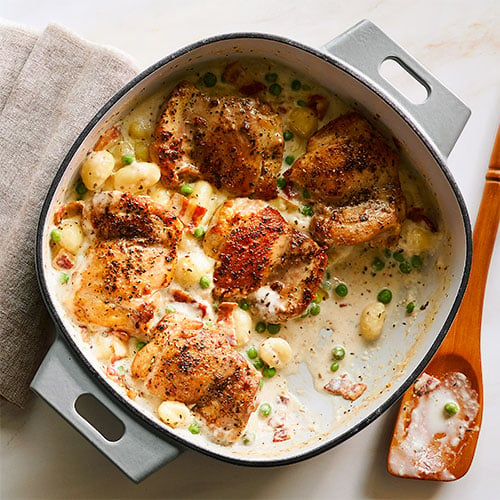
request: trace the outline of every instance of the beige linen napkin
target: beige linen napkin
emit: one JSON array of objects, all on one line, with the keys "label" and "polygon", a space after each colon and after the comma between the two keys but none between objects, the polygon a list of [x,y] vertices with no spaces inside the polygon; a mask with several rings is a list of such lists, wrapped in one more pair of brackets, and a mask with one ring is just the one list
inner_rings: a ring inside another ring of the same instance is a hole
[{"label": "beige linen napkin", "polygon": [[135,63],[125,55],[115,50],[86,42],[59,26],[49,25],[41,35],[10,23],[0,21],[0,218],[2,235],[0,239],[0,327],[1,337],[0,360],[0,395],[21,407],[25,404],[29,393],[29,384],[48,346],[47,317],[39,292],[34,269],[34,252],[36,229],[41,206],[51,181],[64,156],[87,122],[112,95],[137,73]]}]

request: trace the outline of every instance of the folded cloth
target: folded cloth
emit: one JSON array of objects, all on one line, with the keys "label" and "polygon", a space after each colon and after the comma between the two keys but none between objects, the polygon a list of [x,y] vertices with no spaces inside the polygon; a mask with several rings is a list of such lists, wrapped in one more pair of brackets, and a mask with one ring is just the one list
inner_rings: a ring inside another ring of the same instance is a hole
[{"label": "folded cloth", "polygon": [[51,181],[64,156],[87,122],[112,95],[137,73],[136,65],[129,57],[116,50],[86,42],[60,26],[50,25],[40,35],[19,26],[0,21],[0,219],[2,231],[0,242],[0,352],[0,395],[22,408],[28,398],[30,382],[48,347],[47,314],[43,306],[35,275],[34,252],[36,228],[41,207]]}]

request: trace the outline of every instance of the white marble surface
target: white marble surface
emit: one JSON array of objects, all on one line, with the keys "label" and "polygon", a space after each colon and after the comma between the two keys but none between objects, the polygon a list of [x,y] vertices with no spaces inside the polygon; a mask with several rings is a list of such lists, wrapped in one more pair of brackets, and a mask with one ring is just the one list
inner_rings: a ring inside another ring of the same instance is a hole
[{"label": "white marble surface", "polygon": [[[0,16],[41,29],[50,21],[56,21],[95,42],[113,45],[130,53],[145,67],[175,49],[209,35],[234,31],[258,31],[285,35],[312,46],[319,46],[364,18],[371,19],[424,64],[472,108],[472,116],[449,159],[449,166],[462,190],[473,220],[476,216],[482,190],[484,176],[500,115],[500,4],[498,0],[454,1],[433,0],[321,1],[289,0],[278,2],[259,0],[238,2],[229,0],[196,1],[138,0],[67,2],[52,0],[0,0]],[[481,499],[498,498],[498,451],[500,443],[500,377],[498,369],[500,342],[497,314],[500,303],[500,251],[498,243],[491,267],[483,316],[483,359],[486,401],[483,424],[475,459],[469,473],[460,480],[449,484],[397,479],[386,473],[385,461],[396,412],[394,407],[370,426],[342,445],[306,462],[278,469],[249,469],[226,464],[189,451],[138,485],[134,485],[44,403],[34,397],[24,412],[2,402],[0,498],[306,498],[400,498]]]}]

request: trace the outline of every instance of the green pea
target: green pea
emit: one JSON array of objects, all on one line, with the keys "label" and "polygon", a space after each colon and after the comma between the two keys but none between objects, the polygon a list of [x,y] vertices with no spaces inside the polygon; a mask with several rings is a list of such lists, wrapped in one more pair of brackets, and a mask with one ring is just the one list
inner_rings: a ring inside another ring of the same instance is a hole
[{"label": "green pea", "polygon": [[313,210],[311,206],[309,205],[302,205],[300,209],[301,213],[306,216],[312,216],[313,214]]},{"label": "green pea", "polygon": [[412,267],[418,269],[422,267],[423,263],[423,262],[420,256],[418,255],[413,255],[411,258],[411,263]]},{"label": "green pea", "polygon": [[193,191],[193,186],[189,184],[183,184],[180,189],[181,194],[186,195],[190,195]]},{"label": "green pea", "polygon": [[309,312],[310,312],[308,308],[300,317],[301,318],[307,318],[305,317],[309,316]]},{"label": "green pea", "polygon": [[243,435],[242,440],[243,444],[247,446],[253,444],[253,443],[255,440],[255,434],[252,432],[248,432]]},{"label": "green pea", "polygon": [[384,255],[386,258],[390,258],[392,255],[392,254],[391,250],[387,249],[384,250]]},{"label": "green pea", "polygon": [[285,141],[289,141],[293,139],[293,133],[289,130],[285,130],[283,134],[284,139]]},{"label": "green pea", "polygon": [[146,344],[145,342],[140,341],[136,343],[136,350],[137,352],[141,350]]},{"label": "green pea", "polygon": [[339,366],[340,366],[338,362],[334,362],[330,365],[330,369],[332,372],[336,372],[339,368]]},{"label": "green pea", "polygon": [[270,93],[275,96],[279,96],[280,95],[282,91],[282,87],[278,84],[277,83],[273,83],[269,88]]},{"label": "green pea", "polygon": [[297,103],[298,106],[303,107],[307,106],[307,103],[303,100],[298,100]]},{"label": "green pea", "polygon": [[258,358],[257,357],[253,363],[253,365],[257,370],[261,370],[264,366],[265,365],[262,359]]},{"label": "green pea", "polygon": [[393,253],[393,258],[398,262],[402,262],[406,259],[405,258],[403,254],[403,250],[397,250],[397,251]]},{"label": "green pea", "polygon": [[132,154],[127,154],[122,156],[121,160],[123,164],[124,165],[128,165],[132,164],[135,160],[135,156]]},{"label": "green pea", "polygon": [[202,289],[206,289],[210,287],[211,282],[209,277],[205,275],[200,278],[199,284]]},{"label": "green pea", "polygon": [[377,298],[378,301],[384,304],[388,304],[391,302],[392,298],[392,292],[388,289],[383,289],[378,293]]},{"label": "green pea", "polygon": [[453,416],[457,414],[459,410],[459,406],[456,402],[452,401],[445,403],[444,409],[445,413],[449,416]]},{"label": "green pea", "polygon": [[322,300],[321,296],[318,294],[316,294],[313,298],[313,300],[312,301],[317,304],[320,304]]},{"label": "green pea", "polygon": [[345,349],[341,346],[337,346],[332,349],[332,358],[335,360],[339,361],[345,358]]},{"label": "green pea", "polygon": [[269,83],[273,83],[277,81],[278,77],[277,73],[267,73],[265,76],[265,80]]},{"label": "green pea", "polygon": [[255,326],[255,330],[259,333],[264,333],[266,330],[267,326],[265,322],[261,321],[259,321]]},{"label": "green pea", "polygon": [[311,197],[310,193],[307,188],[304,188],[302,194],[303,198],[308,199],[312,198]]},{"label": "green pea", "polygon": [[412,270],[410,265],[408,262],[404,261],[405,262],[400,263],[399,267],[400,271],[404,274],[409,274],[411,271]]},{"label": "green pea", "polygon": [[248,302],[244,300],[242,300],[239,304],[239,306],[242,310],[247,311],[249,310],[250,306]]},{"label": "green pea", "polygon": [[203,81],[206,87],[211,87],[215,86],[217,82],[217,78],[216,75],[210,72],[206,72],[203,77]]},{"label": "green pea", "polygon": [[270,404],[268,403],[262,403],[259,408],[259,415],[263,417],[268,417],[271,413],[272,412],[272,408]]},{"label": "green pea", "polygon": [[276,369],[268,366],[266,366],[263,370],[262,372],[263,376],[267,378],[271,378],[275,376],[276,372]]},{"label": "green pea", "polygon": [[56,229],[53,229],[50,234],[50,238],[52,241],[56,243],[60,241],[61,239],[61,234],[60,230]]},{"label": "green pea", "polygon": [[285,178],[281,176],[277,178],[277,184],[278,188],[282,189],[286,186],[287,182]]},{"label": "green pea", "polygon": [[294,162],[295,161],[295,157],[292,155],[288,155],[287,157],[286,155],[285,161],[287,164],[291,166]]},{"label": "green pea", "polygon": [[63,272],[62,272],[59,277],[59,280],[61,284],[65,284],[69,282],[70,277],[67,273]]},{"label": "green pea", "polygon": [[87,188],[81,179],[80,178],[76,184],[75,189],[75,190],[77,194],[82,196],[82,195],[86,194],[88,190]]},{"label": "green pea", "polygon": [[267,326],[268,332],[271,334],[275,334],[279,333],[281,326],[280,324],[270,324],[270,322]]},{"label": "green pea", "polygon": [[166,312],[167,314],[171,313],[175,313],[177,311],[173,308],[169,307],[166,308]]},{"label": "green pea", "polygon": [[191,433],[195,435],[200,434],[201,430],[200,424],[198,422],[194,421],[189,425],[188,429]]},{"label": "green pea", "polygon": [[309,311],[312,316],[315,316],[319,314],[321,309],[320,305],[316,303],[314,303],[309,307]]},{"label": "green pea", "polygon": [[406,307],[406,312],[407,314],[411,314],[414,311],[415,307],[415,303],[413,302],[409,302]]},{"label": "green pea", "polygon": [[301,89],[302,85],[300,81],[296,79],[291,82],[291,88],[293,91],[297,91]]},{"label": "green pea", "polygon": [[201,238],[203,237],[205,233],[205,229],[202,227],[198,227],[194,232],[194,236],[197,238]]},{"label": "green pea", "polygon": [[385,267],[385,263],[379,257],[375,257],[371,264],[373,269],[376,271],[380,271],[381,270]]},{"label": "green pea", "polygon": [[336,294],[341,297],[343,298],[344,297],[348,294],[348,289],[346,285],[342,283],[335,288],[335,290]]},{"label": "green pea", "polygon": [[248,357],[251,359],[256,359],[258,355],[258,349],[253,346],[252,346],[248,348],[247,353]]}]

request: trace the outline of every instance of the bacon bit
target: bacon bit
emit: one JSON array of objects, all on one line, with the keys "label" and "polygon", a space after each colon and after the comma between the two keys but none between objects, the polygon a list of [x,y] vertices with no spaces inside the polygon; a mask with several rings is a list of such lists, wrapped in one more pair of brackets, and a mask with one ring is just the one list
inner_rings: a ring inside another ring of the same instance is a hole
[{"label": "bacon bit", "polygon": [[183,224],[193,232],[198,227],[207,210],[193,201],[188,199],[184,196],[174,192],[170,200],[169,211],[176,215]]},{"label": "bacon bit", "polygon": [[419,207],[412,207],[407,214],[407,218],[412,221],[417,223],[424,222],[429,228],[433,233],[437,232],[438,230],[437,224],[424,214],[424,209]]},{"label": "bacon bit", "polygon": [[235,326],[234,322],[233,313],[235,308],[239,306],[235,303],[229,302],[224,302],[219,305],[217,312],[217,324],[223,331],[229,343],[233,347],[237,345]]},{"label": "bacon bit", "polygon": [[343,373],[340,377],[332,378],[323,388],[334,395],[341,395],[344,399],[353,401],[359,398],[363,394],[367,387],[366,384],[360,383],[356,383],[350,379],[349,379],[347,373]]},{"label": "bacon bit", "polygon": [[117,127],[113,126],[105,131],[100,137],[94,147],[94,151],[99,151],[107,149],[111,143],[123,138],[123,137],[120,131]]},{"label": "bacon bit", "polygon": [[84,202],[80,201],[74,201],[62,206],[62,207],[55,212],[54,217],[54,224],[59,225],[63,219],[70,217],[76,216],[80,216],[82,213],[84,205]]},{"label": "bacon bit", "polygon": [[138,396],[138,392],[134,390],[130,389],[127,389],[126,392],[127,396],[131,399],[134,400]]},{"label": "bacon bit", "polygon": [[329,102],[327,98],[320,95],[316,94],[308,97],[307,103],[307,107],[311,109],[316,115],[320,120],[324,118],[329,106]]},{"label": "bacon bit", "polygon": [[130,335],[126,332],[121,330],[111,330],[109,333],[114,336],[120,339],[120,340],[127,341],[130,339]]},{"label": "bacon bit", "polygon": [[239,82],[241,84],[243,79],[245,75],[245,71],[239,62],[240,61],[236,61],[226,66],[223,72],[224,79],[228,82],[234,85]]},{"label": "bacon bit", "polygon": [[266,89],[266,85],[265,85],[261,82],[257,81],[253,81],[253,82],[244,85],[239,88],[239,92],[246,96],[253,96]]},{"label": "bacon bit", "polygon": [[53,260],[53,266],[58,269],[64,270],[68,270],[74,268],[74,256],[66,250],[61,248],[58,252]]},{"label": "bacon bit", "polygon": [[440,380],[434,377],[427,374],[428,373],[423,373],[417,380],[414,385],[414,393],[419,396],[426,394],[434,390],[441,384]]},{"label": "bacon bit", "polygon": [[110,361],[111,363],[112,364],[119,360],[124,358],[126,356],[121,356],[114,354],[116,355],[112,356]]},{"label": "bacon bit", "polygon": [[279,427],[275,429],[275,430],[273,438],[273,442],[280,442],[285,441],[290,439],[290,433],[288,429],[284,427]]},{"label": "bacon bit", "polygon": [[347,307],[348,304],[344,303],[340,303],[339,306],[341,308]]},{"label": "bacon bit", "polygon": [[120,375],[118,373],[113,366],[109,365],[106,368],[106,374],[111,377],[116,377]]},{"label": "bacon bit", "polygon": [[206,317],[207,311],[207,306],[199,302],[193,297],[188,293],[183,290],[177,289],[172,289],[171,292],[174,299],[177,302],[192,304],[195,304],[201,312],[202,318]]},{"label": "bacon bit", "polygon": [[288,111],[288,109],[282,106],[279,106],[278,108],[278,112],[281,114],[286,114]]},{"label": "bacon bit", "polygon": [[290,400],[287,396],[281,395],[279,395],[279,399],[282,404],[287,405],[289,405],[288,404]]}]

